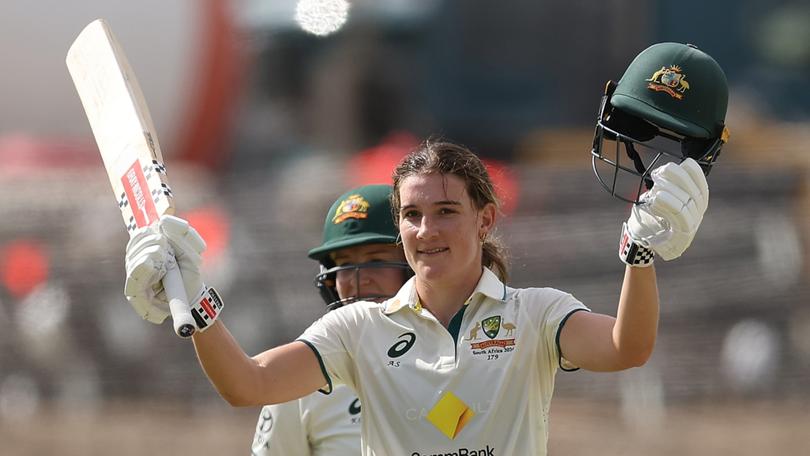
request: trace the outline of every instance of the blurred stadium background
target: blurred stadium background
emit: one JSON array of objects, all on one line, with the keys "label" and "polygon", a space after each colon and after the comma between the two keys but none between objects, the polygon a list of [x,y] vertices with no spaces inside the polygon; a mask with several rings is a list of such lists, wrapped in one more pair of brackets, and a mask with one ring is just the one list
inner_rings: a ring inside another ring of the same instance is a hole
[{"label": "blurred stadium background", "polygon": [[335,197],[353,184],[387,181],[392,165],[417,140],[436,133],[469,146],[492,164],[507,212],[499,231],[511,247],[514,286],[549,285],[569,291],[597,311],[614,313],[622,272],[614,248],[627,208],[604,193],[591,174],[589,149],[598,103],[606,79],[618,79],[631,58],[654,41],[694,42],[724,67],[731,89],[728,120],[733,135],[710,177],[713,200],[693,247],[677,262],[659,265],[662,311],[659,343],[648,366],[617,374],[559,373],[551,421],[551,454],[647,455],[807,454],[810,440],[810,315],[807,259],[810,207],[807,190],[810,140],[810,3],[800,0],[554,2],[550,1],[409,0],[233,0],[108,2],[46,0],[5,4],[0,18],[0,100],[0,455],[190,454],[248,454],[258,409],[231,409],[216,394],[197,365],[192,346],[177,339],[168,326],[157,327],[139,321],[122,297],[124,233],[89,129],[64,64],[64,53],[83,26],[98,16],[107,18],[130,56],[155,118],[182,217],[190,218],[210,244],[205,263],[207,281],[219,288],[229,306],[223,317],[248,353],[294,339],[324,309],[311,282],[317,266],[304,253],[319,242],[323,214]]}]

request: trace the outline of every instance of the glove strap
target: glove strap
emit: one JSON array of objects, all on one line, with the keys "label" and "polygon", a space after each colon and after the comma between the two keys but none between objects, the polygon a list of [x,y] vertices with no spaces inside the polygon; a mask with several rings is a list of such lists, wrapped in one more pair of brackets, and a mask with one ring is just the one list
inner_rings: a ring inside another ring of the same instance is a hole
[{"label": "glove strap", "polygon": [[204,289],[192,306],[190,311],[199,331],[203,332],[215,322],[224,307],[224,303],[215,289],[204,285]]},{"label": "glove strap", "polygon": [[647,267],[653,264],[654,254],[652,250],[641,245],[634,240],[628,231],[627,224],[624,223],[620,240],[619,249],[619,258],[625,263],[630,266],[637,267]]}]

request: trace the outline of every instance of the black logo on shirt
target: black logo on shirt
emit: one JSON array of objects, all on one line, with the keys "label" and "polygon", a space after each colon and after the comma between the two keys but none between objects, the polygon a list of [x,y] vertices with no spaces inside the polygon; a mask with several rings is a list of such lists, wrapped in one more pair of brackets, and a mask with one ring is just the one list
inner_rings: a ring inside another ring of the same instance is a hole
[{"label": "black logo on shirt", "polygon": [[268,408],[264,408],[261,413],[260,418],[257,425],[257,432],[265,433],[269,432],[272,428],[273,424],[273,416],[271,410]]},{"label": "black logo on shirt", "polygon": [[409,332],[398,336],[399,341],[389,348],[387,353],[389,357],[394,358],[400,357],[406,353],[414,344],[417,336],[413,333]]},{"label": "black logo on shirt", "polygon": [[272,413],[268,407],[264,407],[261,412],[257,425],[252,446],[252,455],[256,455],[269,448],[269,437],[274,421]]},{"label": "black logo on shirt", "polygon": [[361,411],[361,405],[359,399],[360,398],[356,398],[350,405],[348,410],[350,415],[356,415],[360,413]]}]

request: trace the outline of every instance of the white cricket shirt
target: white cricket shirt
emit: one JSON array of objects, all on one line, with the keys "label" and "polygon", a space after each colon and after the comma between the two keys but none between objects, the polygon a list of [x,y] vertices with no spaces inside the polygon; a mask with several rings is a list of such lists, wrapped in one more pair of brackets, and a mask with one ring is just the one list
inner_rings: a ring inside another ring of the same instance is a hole
[{"label": "white cricket shirt", "polygon": [[569,315],[586,307],[569,294],[550,288],[514,289],[506,286],[486,267],[474,292],[447,328],[418,303],[414,277],[404,285],[396,296],[382,303],[356,303],[328,313],[306,330],[299,339],[312,347],[322,363],[329,390],[333,383],[345,383],[356,391],[363,405],[362,436],[362,454],[368,456],[430,456],[435,455],[480,456],[545,455],[548,435],[547,421],[555,374],[562,362],[558,347],[559,330]]},{"label": "white cricket shirt", "polygon": [[360,454],[361,405],[358,398],[351,389],[343,385],[337,385],[330,395],[315,393],[294,401],[263,407],[260,413],[252,445],[252,454],[258,456],[355,456]]}]

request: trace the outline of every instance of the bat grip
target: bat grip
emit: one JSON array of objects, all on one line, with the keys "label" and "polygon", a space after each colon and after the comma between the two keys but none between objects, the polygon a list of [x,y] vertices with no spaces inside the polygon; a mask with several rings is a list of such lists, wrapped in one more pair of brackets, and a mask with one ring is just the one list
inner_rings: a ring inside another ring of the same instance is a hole
[{"label": "bat grip", "polygon": [[168,268],[167,272],[163,279],[163,284],[169,304],[174,330],[177,335],[182,338],[189,338],[195,333],[196,327],[191,313],[179,268],[175,264]]}]

